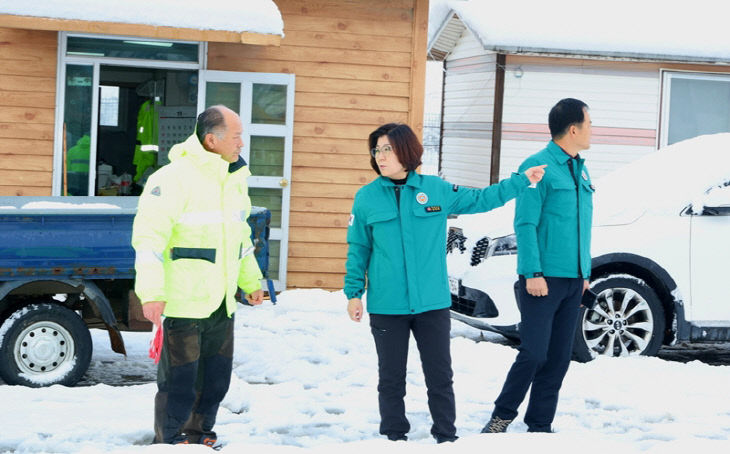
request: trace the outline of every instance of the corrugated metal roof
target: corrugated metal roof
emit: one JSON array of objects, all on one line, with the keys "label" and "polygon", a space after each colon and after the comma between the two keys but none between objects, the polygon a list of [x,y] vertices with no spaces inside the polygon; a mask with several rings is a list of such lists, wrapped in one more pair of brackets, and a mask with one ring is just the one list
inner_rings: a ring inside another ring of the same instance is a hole
[{"label": "corrugated metal roof", "polygon": [[452,11],[442,25],[441,29],[435,34],[432,42],[428,46],[428,60],[443,61],[446,57],[453,49],[466,28],[463,23],[453,11]]}]

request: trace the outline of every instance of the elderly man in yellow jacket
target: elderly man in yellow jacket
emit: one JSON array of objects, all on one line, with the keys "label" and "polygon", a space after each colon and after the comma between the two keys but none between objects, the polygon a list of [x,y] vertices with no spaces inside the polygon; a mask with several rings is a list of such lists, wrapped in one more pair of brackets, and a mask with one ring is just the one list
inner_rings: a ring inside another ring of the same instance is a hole
[{"label": "elderly man in yellow jacket", "polygon": [[250,303],[261,304],[263,297],[260,281],[262,277],[254,255],[247,218],[251,209],[246,179],[250,174],[246,162],[239,156],[242,145],[242,124],[237,114],[224,106],[212,106],[199,115],[195,133],[184,142],[173,147],[169,153],[170,163],[151,175],[140,198],[133,230],[132,243],[136,252],[136,293],[142,302],[145,317],[157,325],[163,324],[163,344],[158,370],[158,392],[155,398],[155,443],[198,443],[215,446],[217,438],[213,428],[218,408],[229,387],[232,368],[233,344],[233,314],[237,305],[235,296],[239,287],[245,292]]}]

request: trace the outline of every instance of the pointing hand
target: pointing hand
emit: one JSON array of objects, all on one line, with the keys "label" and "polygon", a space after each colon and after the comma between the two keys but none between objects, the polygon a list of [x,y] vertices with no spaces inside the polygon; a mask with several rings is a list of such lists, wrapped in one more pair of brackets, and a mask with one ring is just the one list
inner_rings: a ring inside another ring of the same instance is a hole
[{"label": "pointing hand", "polygon": [[537,183],[541,180],[545,173],[545,167],[547,167],[547,163],[543,165],[535,166],[527,169],[524,173],[529,180],[532,186]]}]

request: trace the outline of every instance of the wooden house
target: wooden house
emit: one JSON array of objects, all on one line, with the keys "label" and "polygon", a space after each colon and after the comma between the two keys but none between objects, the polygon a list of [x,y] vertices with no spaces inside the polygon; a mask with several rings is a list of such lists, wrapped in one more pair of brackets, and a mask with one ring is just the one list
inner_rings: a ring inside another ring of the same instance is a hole
[{"label": "wooden house", "polygon": [[723,16],[709,0],[699,0],[691,5],[668,4],[651,0],[644,2],[607,2],[592,8],[579,8],[570,1],[532,2],[523,0],[511,2],[477,1],[442,1],[440,14],[432,13],[428,51],[430,60],[443,62],[444,77],[440,172],[446,180],[459,184],[480,187],[507,177],[529,155],[541,149],[550,138],[547,120],[549,110],[560,99],[569,97],[581,99],[589,105],[593,126],[592,148],[584,153],[594,178],[666,145],[701,134],[730,131],[730,46],[724,32]]},{"label": "wooden house", "polygon": [[[385,121],[407,122],[420,132],[422,124],[429,0],[353,0],[343,1],[265,0],[254,2],[177,2],[167,13],[155,10],[156,2],[129,1],[118,11],[104,11],[105,2],[90,0],[67,0],[61,12],[42,7],[59,2],[34,2],[0,5],[0,195],[131,195],[137,195],[148,173],[164,164],[170,146],[191,134],[195,116],[207,106],[222,102],[240,113],[244,124],[245,144],[243,154],[253,174],[249,181],[252,203],[272,210],[270,275],[279,288],[341,288],[346,254],[346,227],[355,190],[374,179],[367,149],[367,135]],[[156,157],[146,165],[135,160],[138,120],[144,106],[155,106],[159,146]],[[83,168],[80,172],[72,161],[81,159]]]}]

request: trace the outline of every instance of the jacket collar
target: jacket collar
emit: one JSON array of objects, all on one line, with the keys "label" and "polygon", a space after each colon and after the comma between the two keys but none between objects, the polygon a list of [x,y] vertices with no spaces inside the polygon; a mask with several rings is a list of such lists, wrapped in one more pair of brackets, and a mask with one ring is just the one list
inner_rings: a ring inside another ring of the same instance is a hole
[{"label": "jacket collar", "polygon": [[[570,155],[566,152],[558,145],[553,141],[551,140],[548,144],[546,148],[551,157],[560,164],[566,164],[569,159],[571,159]],[[579,162],[583,163],[583,157],[582,159],[579,154],[575,156]]]},{"label": "jacket collar", "polygon": [[[194,133],[183,142],[172,147],[168,156],[171,162],[176,160],[187,159],[191,160],[195,166],[199,168],[204,172],[212,174],[218,178],[222,178],[229,172],[230,164],[224,160],[217,154],[206,150],[199,141],[196,135]],[[242,160],[239,156],[239,162],[233,163],[235,166]]]},{"label": "jacket collar", "polygon": [[247,165],[246,161],[240,156],[239,156],[237,161],[233,163],[230,163],[228,169],[228,173],[233,173],[245,166]]},{"label": "jacket collar", "polygon": [[[407,179],[405,186],[409,186],[415,188],[421,188],[423,176],[414,171],[410,171],[408,174]],[[375,181],[379,181],[382,186],[389,187],[394,187],[395,185],[390,178],[379,176],[379,178]]]}]

